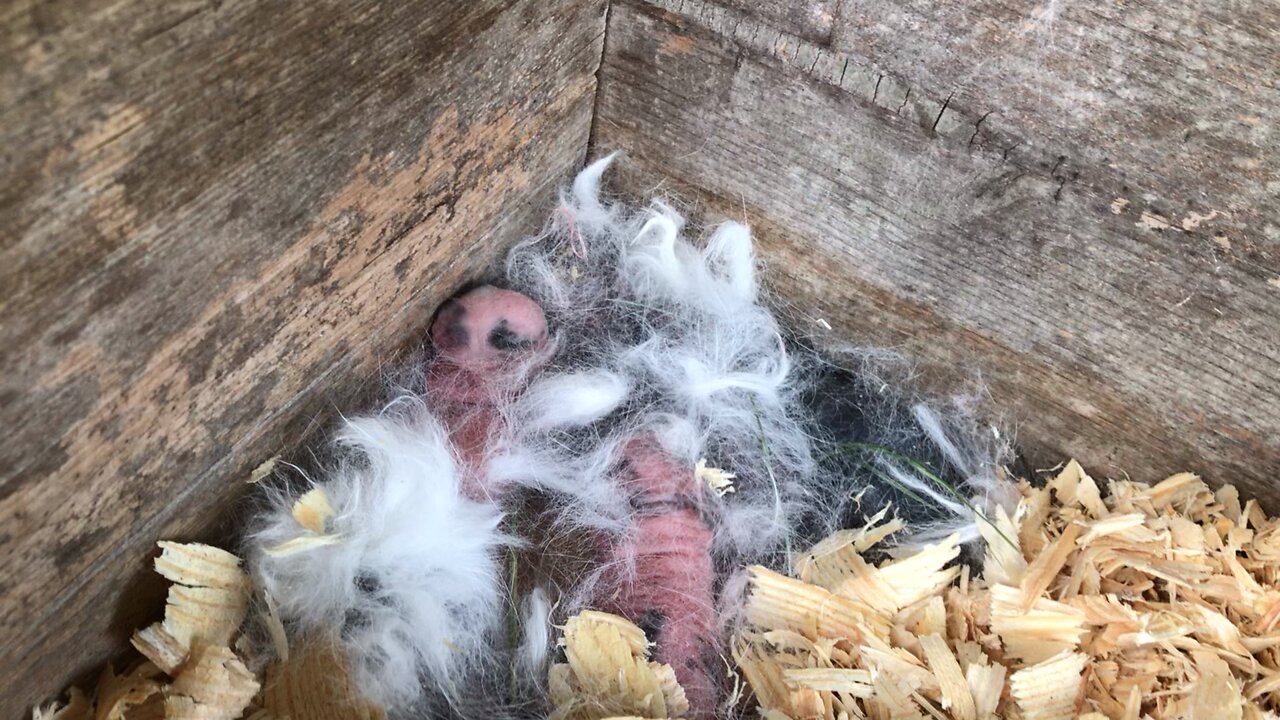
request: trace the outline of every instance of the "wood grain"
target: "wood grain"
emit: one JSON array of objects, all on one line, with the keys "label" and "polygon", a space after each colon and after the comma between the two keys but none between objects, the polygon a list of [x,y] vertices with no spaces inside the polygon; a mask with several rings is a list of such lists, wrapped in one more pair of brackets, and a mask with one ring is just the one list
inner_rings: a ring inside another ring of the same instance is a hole
[{"label": "wood grain", "polygon": [[773,38],[763,38],[771,41],[778,38],[777,32],[793,35],[815,43],[828,44],[833,41],[839,10],[839,0],[725,0],[725,7],[741,11],[760,21],[759,26],[760,30],[772,29],[776,31]]},{"label": "wood grain", "polygon": [[841,4],[829,41],[815,41],[774,26],[767,15],[697,0],[619,0],[611,9],[592,140],[598,151],[621,149],[629,153],[619,187],[634,194],[667,191],[708,218],[744,218],[756,228],[774,289],[800,324],[831,341],[847,338],[898,347],[917,357],[933,375],[979,375],[1036,462],[1050,464],[1072,454],[1101,472],[1150,479],[1189,468],[1280,505],[1280,322],[1280,144],[1276,138],[1280,45],[1265,40],[1280,24],[1280,7],[1267,2],[1056,2],[1027,17],[1028,4],[980,0],[951,3],[867,0]]},{"label": "wood grain", "polygon": [[0,228],[0,470],[0,717],[25,717],[29,707],[122,647],[130,629],[159,611],[160,588],[147,571],[155,539],[205,537],[229,522],[250,468],[329,422],[425,325],[434,304],[479,273],[507,244],[539,223],[555,186],[582,162],[587,142],[605,12],[603,1],[425,3],[90,0],[75,2],[9,2],[0,14]]}]

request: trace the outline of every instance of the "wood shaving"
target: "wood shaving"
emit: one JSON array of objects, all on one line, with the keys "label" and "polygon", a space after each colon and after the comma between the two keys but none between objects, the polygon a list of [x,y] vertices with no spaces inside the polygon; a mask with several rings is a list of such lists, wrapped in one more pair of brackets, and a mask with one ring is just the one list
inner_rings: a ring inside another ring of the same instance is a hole
[{"label": "wood shaving", "polygon": [[1010,692],[1026,720],[1044,720],[1075,717],[1084,689],[1083,670],[1089,658],[1081,653],[1063,652],[1051,658],[1013,673],[1010,677]]},{"label": "wood shaving", "polygon": [[157,698],[163,688],[161,671],[151,662],[143,662],[126,674],[117,676],[111,665],[107,665],[99,681],[97,692],[96,710],[94,716],[95,720],[132,720],[139,715],[129,709],[145,704],[153,698]]},{"label": "wood shaving", "polygon": [[52,703],[46,706],[33,709],[32,716],[33,720],[88,720],[93,717],[93,705],[82,691],[73,687],[68,694],[68,702],[64,705],[57,703]]},{"label": "wood shaving", "polygon": [[335,644],[317,642],[303,647],[289,660],[275,662],[267,672],[262,704],[269,718],[305,718],[309,720],[382,720],[386,715],[384,710],[364,699],[351,680],[344,658]]},{"label": "wood shaving", "polygon": [[318,487],[310,490],[301,496],[295,503],[292,509],[292,514],[295,520],[306,529],[317,534],[325,534],[328,521],[334,516],[335,512],[324,490]]},{"label": "wood shaving", "polygon": [[156,571],[174,583],[170,588],[163,621],[136,632],[131,640],[134,647],[158,667],[173,676],[196,645],[227,646],[243,622],[249,605],[250,583],[235,555],[208,545],[161,542],[162,554],[155,562]]},{"label": "wood shaving", "polygon": [[697,461],[695,469],[695,479],[707,485],[718,497],[723,497],[727,494],[737,492],[733,482],[737,475],[716,467],[708,467],[705,458]]},{"label": "wood shaving", "polygon": [[325,535],[305,535],[294,538],[266,549],[265,554],[271,557],[282,557],[308,551],[319,547],[341,543],[341,536],[334,534]]},{"label": "wood shaving", "polygon": [[553,665],[549,674],[549,689],[554,709],[550,716],[552,720],[598,720],[619,716],[643,718],[679,718],[688,712],[688,703],[671,666],[649,661],[649,644],[642,630],[629,621],[615,615],[592,611],[585,611],[567,620],[559,645],[563,647],[567,662]]},{"label": "wood shaving", "polygon": [[262,594],[263,598],[263,607],[261,615],[261,620],[271,640],[276,659],[283,664],[290,661],[290,649],[285,626],[280,616],[276,602],[270,592],[264,590]]},{"label": "wood shaving", "polygon": [[164,619],[134,633],[132,643],[142,656],[121,676],[107,665],[91,697],[73,687],[68,705],[34,710],[34,720],[231,720],[245,716],[260,688],[260,681],[232,649],[247,612],[251,586],[237,556],[209,545],[161,542],[162,554],[154,561],[157,572],[174,583],[169,590]]},{"label": "wood shaving", "polygon": [[753,566],[743,628],[732,639],[733,657],[765,718],[1037,718],[1267,718],[1280,709],[1280,524],[1229,486],[1213,491],[1196,476],[1182,472],[1154,485],[1119,480],[1100,486],[1073,460],[1042,488],[1021,482],[1019,506],[1011,515],[1001,510],[977,526],[987,544],[983,574],[955,565],[959,547],[951,539],[899,559],[876,563],[867,554],[882,535],[883,513],[864,529],[840,531],[797,558],[795,579]]},{"label": "wood shaving", "polygon": [[279,458],[278,456],[273,456],[256,467],[251,473],[247,483],[250,484],[255,484],[260,482],[273,474]]},{"label": "wood shaving", "polygon": [[135,632],[131,639],[132,645],[144,656],[169,675],[176,675],[178,670],[187,660],[189,647],[164,629],[163,623],[158,622]]},{"label": "wood shaving", "polygon": [[266,549],[266,555],[273,557],[282,557],[341,542],[342,538],[340,534],[326,532],[329,520],[336,514],[322,488],[313,488],[297,500],[293,506],[291,512],[294,519],[307,533]]},{"label": "wood shaving", "polygon": [[[867,554],[904,524],[881,513],[863,528],[837,532],[795,560],[797,578],[752,566],[744,624],[730,643],[733,659],[765,720],[813,718],[1054,719],[1273,718],[1280,709],[1280,523],[1228,485],[1214,492],[1196,476],[1182,472],[1154,485],[1114,480],[1103,489],[1073,460],[1042,488],[1021,482],[1019,506],[1011,515],[1001,510],[977,526],[987,544],[982,574],[956,564],[960,544],[952,537],[907,556],[876,563]],[[144,657],[119,676],[108,666],[92,696],[72,687],[67,702],[33,709],[33,720],[283,719],[382,720],[386,713],[358,697],[339,653],[329,645],[290,650],[268,597],[263,615],[279,659],[268,669],[260,707],[253,705],[263,683],[231,648],[247,612],[251,588],[236,556],[208,545],[163,543],[155,569],[172,582],[163,620],[136,632],[132,642]],[[620,617],[587,611],[567,621],[561,642],[567,662],[552,666],[548,680],[554,720],[679,718],[689,706],[670,666],[649,661],[649,644],[640,628]],[[323,493],[309,493],[294,507],[294,517],[311,538],[323,538],[333,511]]]},{"label": "wood shaving", "polygon": [[229,648],[214,646],[202,646],[193,651],[191,663],[175,679],[166,692],[164,707],[166,720],[233,720],[241,717],[261,686],[256,678]]}]

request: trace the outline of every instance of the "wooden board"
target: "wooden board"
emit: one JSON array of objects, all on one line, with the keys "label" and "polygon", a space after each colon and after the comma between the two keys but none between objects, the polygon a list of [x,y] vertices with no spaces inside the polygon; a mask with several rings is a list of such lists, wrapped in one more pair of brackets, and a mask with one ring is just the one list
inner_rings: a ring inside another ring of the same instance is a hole
[{"label": "wooden board", "polygon": [[539,226],[555,186],[581,164],[586,148],[605,14],[604,3],[554,0],[403,3],[99,0],[65,3],[17,0],[0,12],[0,295],[0,623],[0,717],[28,717],[29,707],[123,647],[131,628],[159,613],[161,594],[149,568],[157,538],[200,538],[227,521],[251,468],[329,422],[404,346],[419,337],[433,307],[519,235]]},{"label": "wooden board", "polygon": [[980,376],[1035,463],[1052,464],[1072,454],[1098,472],[1151,480],[1176,470],[1194,470],[1280,504],[1280,262],[1280,81],[1280,6],[1259,0],[1217,4],[1191,0],[1021,3],[993,0],[865,0],[838,4],[827,35],[782,26],[777,17],[820,16],[825,3],[794,0],[791,16],[772,5],[757,14],[701,0],[618,0],[611,8],[593,135],[595,150],[628,152],[618,187],[635,194],[668,191],[707,218],[745,218],[757,232],[771,283],[801,326],[828,342],[848,338],[900,348],[918,358],[933,376]]}]

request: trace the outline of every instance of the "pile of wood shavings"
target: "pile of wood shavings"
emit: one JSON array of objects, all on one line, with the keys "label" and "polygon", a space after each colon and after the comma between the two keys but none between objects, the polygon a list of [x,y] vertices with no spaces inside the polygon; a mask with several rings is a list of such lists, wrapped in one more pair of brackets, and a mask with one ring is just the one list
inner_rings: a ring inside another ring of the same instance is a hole
[{"label": "pile of wood shavings", "polygon": [[744,629],[733,638],[733,654],[766,718],[1151,718],[1268,718],[1280,703],[1280,585],[1280,521],[1268,518],[1253,500],[1243,505],[1230,485],[1214,492],[1193,474],[1177,474],[1155,485],[1115,480],[1108,496],[1072,461],[1044,489],[1021,484],[1021,501],[1012,518],[1003,513],[980,525],[988,547],[981,577],[954,563],[960,551],[954,537],[908,557],[876,566],[863,559],[867,550],[903,525],[878,517],[862,529],[836,533],[798,560],[795,579],[753,566]]},{"label": "pile of wood shavings", "polygon": [[155,569],[171,583],[163,620],[135,633],[131,642],[143,657],[120,676],[108,665],[92,698],[73,687],[66,706],[55,705],[33,711],[35,720],[133,720],[190,719],[231,720],[242,716],[260,690],[260,682],[231,647],[246,616],[252,587],[236,556],[209,545],[160,542],[162,553],[155,561]]},{"label": "pile of wood shavings", "polygon": [[554,708],[549,720],[581,720],[637,718],[661,719],[682,717],[688,710],[688,702],[672,668],[668,665],[649,660],[649,643],[644,633],[638,626],[619,616],[595,611],[585,611],[566,621],[559,645],[564,648],[566,662],[553,665],[549,673],[549,691]]},{"label": "pile of wood shavings", "polygon": [[[155,569],[171,583],[163,620],[136,632],[131,642],[142,657],[120,676],[108,665],[92,696],[72,687],[65,702],[33,710],[33,720],[301,720],[383,720],[386,712],[362,699],[351,681],[344,661],[333,643],[321,640],[290,652],[283,627],[267,595],[263,622],[273,641],[276,660],[262,672],[251,671],[242,633],[254,589],[237,556],[209,545],[161,542],[162,554],[155,560]],[[318,545],[334,541],[320,531],[333,511],[319,490],[306,494],[293,508],[296,520],[319,536]],[[281,553],[304,551],[308,544],[275,549]]]}]

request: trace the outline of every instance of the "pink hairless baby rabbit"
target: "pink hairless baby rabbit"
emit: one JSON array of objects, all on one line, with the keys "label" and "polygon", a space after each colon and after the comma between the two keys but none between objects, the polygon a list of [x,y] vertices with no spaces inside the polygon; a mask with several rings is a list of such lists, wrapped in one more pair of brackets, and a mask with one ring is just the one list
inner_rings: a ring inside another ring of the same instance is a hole
[{"label": "pink hairless baby rabbit", "polygon": [[[672,666],[689,700],[691,717],[708,717],[714,712],[717,688],[710,672],[719,659],[715,627],[714,576],[710,552],[712,535],[697,508],[698,495],[692,468],[681,468],[663,453],[651,437],[637,437],[625,444],[619,485],[631,497],[635,515],[634,533],[609,552],[635,569],[633,575],[609,584],[598,604],[639,624],[655,644],[654,658]],[[531,298],[513,291],[483,285],[445,303],[431,327],[431,338],[439,354],[428,371],[428,394],[450,432],[451,439],[469,470],[468,495],[491,497],[502,492],[486,484],[483,465],[498,418],[497,405],[518,392],[528,372],[537,365],[549,341],[545,314]]]},{"label": "pink hairless baby rabbit", "polygon": [[717,639],[713,565],[711,557],[712,533],[698,510],[698,489],[692,468],[683,468],[671,460],[650,437],[637,437],[628,443],[625,450],[623,489],[630,493],[637,518],[633,542],[614,550],[619,560],[633,559],[634,574],[618,583],[604,602],[609,609],[639,624],[654,644],[653,658],[672,666],[690,704],[689,717],[710,718],[716,708],[717,686],[711,673],[720,661]]},{"label": "pink hairless baby rabbit", "polygon": [[515,393],[529,371],[542,357],[548,343],[547,321],[541,308],[530,298],[520,293],[485,285],[474,289],[444,303],[431,327],[430,336],[438,354],[428,370],[427,382],[428,394],[438,414],[449,430],[451,440],[467,468],[467,493],[473,497],[487,496],[496,491],[484,482],[484,460],[499,417],[496,406],[505,397]]}]

